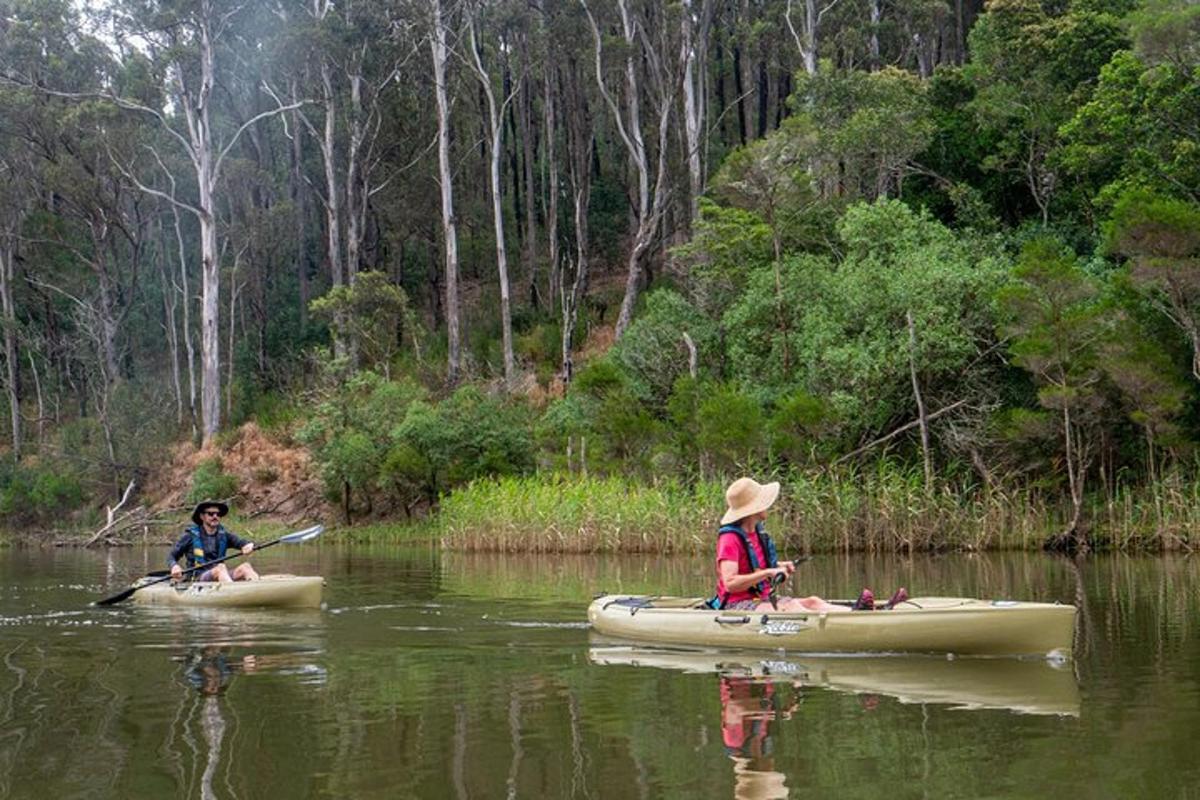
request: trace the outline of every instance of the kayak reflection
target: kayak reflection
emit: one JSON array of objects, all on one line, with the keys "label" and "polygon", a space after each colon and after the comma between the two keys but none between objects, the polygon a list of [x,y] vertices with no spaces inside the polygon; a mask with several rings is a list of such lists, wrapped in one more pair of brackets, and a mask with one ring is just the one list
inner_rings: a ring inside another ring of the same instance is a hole
[{"label": "kayak reflection", "polygon": [[722,735],[726,751],[733,762],[735,779],[734,796],[737,800],[772,800],[789,797],[785,775],[774,768],[774,744],[771,732],[772,723],[779,719],[790,719],[800,700],[798,688],[794,687],[787,702],[782,701],[780,695],[785,685],[746,676],[721,676],[720,681]]},{"label": "kayak reflection", "polygon": [[791,682],[801,686],[821,687],[848,693],[886,695],[905,703],[945,704],[960,709],[1006,709],[1017,713],[1066,716],[1079,716],[1080,705],[1078,686],[1070,664],[1056,664],[1042,659],[1024,660],[1007,658],[950,660],[937,657],[901,656],[771,656],[761,653],[690,651],[640,647],[601,641],[595,638],[588,654],[591,661],[600,664],[639,666]]}]

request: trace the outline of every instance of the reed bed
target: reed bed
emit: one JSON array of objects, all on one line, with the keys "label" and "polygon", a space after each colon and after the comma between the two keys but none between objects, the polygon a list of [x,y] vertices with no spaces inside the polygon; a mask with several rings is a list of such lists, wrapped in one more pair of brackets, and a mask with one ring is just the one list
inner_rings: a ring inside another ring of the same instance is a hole
[{"label": "reed bed", "polygon": [[[883,464],[873,470],[795,472],[780,477],[784,487],[767,527],[788,553],[1037,550],[1062,529],[1070,511],[1057,495],[1027,488],[989,489],[970,483],[943,482],[927,492],[920,472]],[[642,483],[618,476],[582,478],[555,473],[479,480],[444,498],[432,527],[446,548],[468,551],[552,553],[709,553],[723,508],[724,481]],[[1084,518],[1090,540],[1096,548],[1122,550],[1192,550],[1200,524],[1200,481],[1173,480],[1153,487],[1122,486],[1089,501]]]}]

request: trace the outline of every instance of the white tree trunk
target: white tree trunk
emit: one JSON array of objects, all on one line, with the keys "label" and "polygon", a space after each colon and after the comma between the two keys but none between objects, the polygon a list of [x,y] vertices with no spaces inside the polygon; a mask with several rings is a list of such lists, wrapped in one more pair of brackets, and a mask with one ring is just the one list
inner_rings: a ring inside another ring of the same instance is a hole
[{"label": "white tree trunk", "polygon": [[323,61],[321,67],[321,76],[325,115],[323,137],[321,145],[323,156],[326,191],[325,202],[327,237],[327,258],[329,262],[332,285],[338,287],[346,285],[342,256],[341,215],[341,193],[337,175],[335,155],[336,118],[337,114],[336,99],[332,82],[332,70],[327,61]]},{"label": "white tree trunk", "polygon": [[[203,443],[208,445],[220,429],[221,416],[220,401],[220,384],[219,301],[220,291],[216,220],[215,187],[218,175],[218,168],[210,119],[210,103],[215,71],[215,45],[209,31],[210,18],[207,12],[200,18],[198,26],[201,70],[200,85],[193,104],[186,108],[193,147],[193,158],[197,173],[201,251],[201,409]],[[211,13],[210,3],[202,2],[203,7]]]},{"label": "white tree trunk", "polygon": [[22,451],[22,427],[20,413],[19,369],[17,339],[17,323],[12,291],[15,272],[15,236],[6,230],[3,240],[0,240],[0,313],[4,330],[3,341],[5,360],[5,378],[7,397],[10,410],[10,427],[13,461],[20,461]]},{"label": "white tree trunk", "polygon": [[[512,338],[510,291],[503,211],[502,188],[500,184],[500,165],[503,137],[503,109],[498,107],[489,74],[482,64],[477,43],[474,18],[468,21],[471,52],[476,73],[487,102],[489,133],[489,160],[494,233],[499,285],[503,356],[505,383],[511,387],[515,378],[515,361]],[[511,95],[503,101],[505,106],[513,99]]]},{"label": "white tree trunk", "polygon": [[[704,114],[704,80],[706,66],[702,57],[703,38],[703,26],[698,24],[693,11],[693,0],[683,0],[683,12],[681,16],[681,60],[683,64],[683,83],[685,138],[690,189],[689,200],[689,224],[694,224],[699,214],[699,198],[703,190],[701,139],[705,121]],[[707,14],[707,1],[702,14]]]},{"label": "white tree trunk", "polygon": [[358,271],[361,256],[362,230],[366,201],[365,192],[360,184],[362,167],[360,163],[363,141],[365,137],[362,102],[362,72],[356,71],[349,75],[351,89],[350,102],[350,128],[345,185],[347,223],[346,246],[346,277],[348,285],[353,285]]},{"label": "white tree trunk", "polygon": [[452,385],[458,381],[461,370],[458,285],[458,261],[456,228],[453,205],[453,193],[449,146],[449,102],[446,81],[446,67],[448,58],[447,31],[443,17],[441,0],[433,0],[433,34],[430,41],[434,75],[438,132],[438,161],[441,196],[443,236],[445,249],[446,311],[448,346],[448,365],[447,380]]},{"label": "white tree trunk", "polygon": [[177,424],[183,425],[183,397],[180,364],[179,343],[176,310],[178,305],[175,285],[169,280],[167,268],[168,256],[167,258],[168,247],[165,234],[160,223],[159,228],[160,256],[158,260],[159,275],[162,286],[164,314],[164,322],[170,354],[172,380],[177,409]]},{"label": "white tree trunk", "polygon": [[547,199],[547,224],[549,284],[551,303],[560,296],[561,274],[558,233],[558,217],[559,175],[556,151],[557,124],[553,94],[551,86],[553,66],[547,66],[544,87],[545,148],[548,174]]},{"label": "white tree trunk", "polygon": [[591,26],[595,53],[595,75],[598,87],[616,123],[619,135],[627,150],[637,180],[636,233],[627,261],[626,287],[614,334],[619,338],[629,326],[640,290],[644,261],[655,237],[665,201],[666,151],[670,106],[667,87],[658,85],[660,101],[658,116],[659,146],[653,202],[650,193],[650,169],[641,128],[641,87],[635,62],[639,53],[646,55],[639,46],[636,23],[631,14],[627,0],[617,0],[626,50],[624,74],[628,121],[624,119],[605,82],[602,58],[602,39],[599,27],[585,0],[581,0]]},{"label": "white tree trunk", "polygon": [[880,48],[878,31],[881,20],[881,4],[882,0],[870,0],[870,30],[869,45],[870,65],[873,71],[879,69],[881,65],[880,58]]},{"label": "white tree trunk", "polygon": [[195,351],[192,335],[191,316],[190,311],[192,299],[188,289],[187,261],[181,222],[177,206],[171,205],[178,249],[180,282],[179,289],[181,297],[182,325],[183,339],[186,357],[188,381],[188,410],[193,436],[198,433],[197,422],[197,387],[195,361]]}]

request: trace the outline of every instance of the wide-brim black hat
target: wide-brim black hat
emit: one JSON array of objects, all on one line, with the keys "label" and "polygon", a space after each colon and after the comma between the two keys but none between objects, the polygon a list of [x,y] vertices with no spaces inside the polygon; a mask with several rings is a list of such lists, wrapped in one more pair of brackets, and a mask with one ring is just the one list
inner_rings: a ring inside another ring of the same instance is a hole
[{"label": "wide-brim black hat", "polygon": [[197,504],[191,516],[192,521],[198,525],[202,525],[201,512],[206,509],[211,508],[217,509],[220,517],[227,515],[229,510],[228,505],[219,501],[206,500]]}]

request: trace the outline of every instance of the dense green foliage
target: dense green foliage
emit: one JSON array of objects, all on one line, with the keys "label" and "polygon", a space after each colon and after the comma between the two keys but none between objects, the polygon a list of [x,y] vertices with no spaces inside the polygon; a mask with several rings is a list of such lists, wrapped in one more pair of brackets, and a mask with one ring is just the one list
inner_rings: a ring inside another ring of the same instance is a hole
[{"label": "dense green foliage", "polygon": [[[421,513],[499,476],[556,488],[564,478],[620,476],[632,486],[669,480],[694,502],[720,503],[712,489],[737,472],[782,476],[796,493],[815,479],[865,486],[871,474],[914,475],[923,498],[954,497],[948,508],[991,509],[988,497],[1028,497],[1055,522],[1050,541],[1070,547],[1127,535],[1094,535],[1096,511],[1120,496],[1150,497],[1163,545],[1178,546],[1162,497],[1194,481],[1200,425],[1200,14],[1191,0],[993,0],[985,5],[882,6],[875,25],[864,2],[848,0],[814,24],[783,0],[524,4],[369,2],[310,7],[123,0],[111,8],[117,43],[83,33],[94,16],[60,0],[0,0],[0,174],[15,189],[0,199],[0,371],[11,446],[2,517],[20,523],[25,508],[83,505],[85,495],[116,492],[159,462],[168,442],[251,421],[310,448],[330,499],[347,519]],[[222,494],[219,465],[197,475],[194,490]],[[53,463],[67,479],[42,487],[35,475]],[[211,142],[189,123],[202,110],[211,116]],[[208,68],[217,86],[207,107],[197,101]],[[937,539],[903,534],[890,543],[938,547]],[[120,44],[133,34],[153,37],[144,50]],[[440,35],[452,52],[437,63]]]},{"label": "dense green foliage", "polygon": [[236,477],[224,471],[221,459],[217,457],[206,459],[199,464],[193,474],[191,488],[187,497],[188,503],[196,503],[206,500],[215,499],[219,500],[233,497],[238,492],[238,483]]}]

